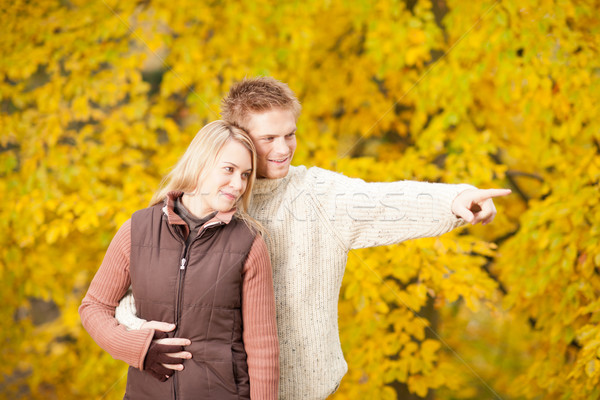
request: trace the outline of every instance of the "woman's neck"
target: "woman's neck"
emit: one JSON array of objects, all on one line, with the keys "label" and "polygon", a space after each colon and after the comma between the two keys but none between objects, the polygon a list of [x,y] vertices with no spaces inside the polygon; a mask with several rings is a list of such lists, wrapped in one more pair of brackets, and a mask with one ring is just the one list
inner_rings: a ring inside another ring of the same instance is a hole
[{"label": "woman's neck", "polygon": [[214,211],[208,208],[200,196],[195,192],[192,194],[188,194],[184,193],[180,200],[185,207],[194,217],[198,218],[202,218],[208,215]]}]

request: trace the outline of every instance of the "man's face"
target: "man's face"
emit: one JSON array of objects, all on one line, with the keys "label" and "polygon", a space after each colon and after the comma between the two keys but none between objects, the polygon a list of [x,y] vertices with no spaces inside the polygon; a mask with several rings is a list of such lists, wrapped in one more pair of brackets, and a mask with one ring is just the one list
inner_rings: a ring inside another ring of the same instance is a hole
[{"label": "man's face", "polygon": [[257,151],[257,177],[271,179],[283,178],[288,174],[289,168],[296,146],[296,120],[292,111],[277,108],[261,113],[250,114],[247,126],[250,135],[253,141]]}]

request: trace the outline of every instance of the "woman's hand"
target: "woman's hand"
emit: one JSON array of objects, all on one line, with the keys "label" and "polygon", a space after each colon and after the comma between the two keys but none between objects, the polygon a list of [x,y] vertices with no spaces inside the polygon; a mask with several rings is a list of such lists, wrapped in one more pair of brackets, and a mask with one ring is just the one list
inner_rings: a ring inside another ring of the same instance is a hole
[{"label": "woman's hand", "polygon": [[162,382],[166,381],[176,371],[180,371],[184,369],[183,362],[187,359],[192,359],[192,354],[184,350],[184,346],[191,345],[191,340],[184,338],[168,338],[166,333],[174,330],[176,325],[158,321],[147,321],[142,324],[141,329],[154,329],[155,332],[153,340],[148,350],[144,364],[144,370]]}]

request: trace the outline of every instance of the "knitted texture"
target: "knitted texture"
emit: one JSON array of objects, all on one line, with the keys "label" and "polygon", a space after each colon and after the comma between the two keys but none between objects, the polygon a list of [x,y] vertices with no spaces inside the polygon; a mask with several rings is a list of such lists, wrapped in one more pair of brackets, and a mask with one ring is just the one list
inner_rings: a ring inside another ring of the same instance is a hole
[{"label": "knitted texture", "polygon": [[392,244],[415,238],[437,236],[456,228],[464,222],[452,214],[451,205],[458,193],[472,187],[468,185],[453,185],[406,181],[387,183],[369,183],[318,168],[292,167],[285,178],[273,180],[259,179],[253,191],[253,200],[249,213],[264,225],[268,233],[266,240],[273,266],[278,330],[280,341],[280,399],[324,399],[336,390],[347,369],[339,341],[337,304],[348,253],[352,249]]},{"label": "knitted texture", "polygon": [[[339,338],[337,304],[348,253],[352,249],[392,244],[415,238],[438,236],[464,224],[451,211],[452,202],[459,193],[473,187],[469,185],[454,185],[408,181],[385,183],[368,183],[326,170],[301,167],[291,167],[288,175],[281,179],[259,179],[255,184],[249,213],[264,225],[268,232],[266,240],[272,262],[280,349],[280,399],[325,399],[336,390],[347,369]],[[122,323],[135,323],[135,318],[130,314]]]},{"label": "knitted texture", "polygon": [[[126,326],[130,330],[140,330],[142,326],[146,321],[145,319],[136,318],[132,318],[133,315],[137,315],[137,311],[134,299],[131,288],[129,288],[125,296],[121,300],[118,307],[115,310],[115,317],[121,324]],[[126,320],[126,323],[121,322]]]}]

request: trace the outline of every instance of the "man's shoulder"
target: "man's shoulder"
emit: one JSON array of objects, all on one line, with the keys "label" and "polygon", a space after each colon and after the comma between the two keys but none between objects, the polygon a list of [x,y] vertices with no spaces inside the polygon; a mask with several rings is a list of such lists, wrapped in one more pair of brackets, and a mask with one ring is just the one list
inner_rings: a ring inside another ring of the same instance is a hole
[{"label": "man's shoulder", "polygon": [[312,167],[308,168],[304,166],[291,167],[288,176],[290,177],[289,184],[286,189],[288,194],[303,193],[310,193],[324,201],[331,196],[335,197],[340,193],[344,193],[351,184],[351,179],[340,173],[317,167]]},{"label": "man's shoulder", "polygon": [[302,165],[298,166],[291,166],[289,174],[293,180],[302,180],[308,183],[315,182],[329,181],[343,179],[346,177],[343,174],[318,167],[308,167]]}]

